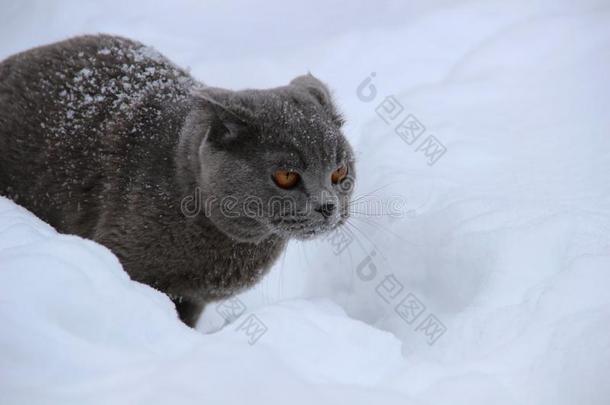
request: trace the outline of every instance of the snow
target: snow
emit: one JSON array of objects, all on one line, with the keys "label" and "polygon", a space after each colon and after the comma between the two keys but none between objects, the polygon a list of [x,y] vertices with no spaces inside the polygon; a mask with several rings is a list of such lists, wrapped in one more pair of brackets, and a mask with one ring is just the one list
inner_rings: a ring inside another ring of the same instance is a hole
[{"label": "snow", "polygon": [[[371,207],[400,207],[399,215],[355,215],[347,233],[305,243],[293,243],[259,286],[239,297],[240,314],[226,322],[222,304],[209,306],[195,332],[179,323],[170,300],[150,287],[130,281],[110,251],[90,241],[57,233],[27,211],[0,197],[0,403],[275,403],[526,404],[610,404],[607,374],[610,370],[610,168],[610,81],[610,7],[605,1],[467,2],[434,1],[357,3],[312,1],[301,5],[273,1],[262,4],[182,1],[164,4],[129,2],[22,2],[5,6],[0,21],[0,59],[26,48],[86,32],[110,32],[130,37],[152,46],[205,83],[232,88],[279,86],[308,70],[330,84],[348,123],[345,130],[358,155],[357,210],[371,212]],[[247,334],[250,322],[259,322],[256,336]],[[146,47],[142,56],[161,57],[155,49]],[[405,130],[405,124],[420,123],[416,133]],[[432,140],[446,152],[433,155]]]},{"label": "snow", "polygon": [[[248,335],[230,326],[215,334],[203,335],[188,328],[178,320],[172,303],[166,296],[150,287],[130,281],[115,256],[106,248],[75,236],[59,234],[25,210],[0,197],[1,238],[0,309],[3,331],[0,337],[1,403],[145,403],[165,403],[178,397],[183,403],[201,403],[202,399],[221,402],[242,403],[247,399],[282,399],[297,403],[336,398],[349,385],[348,395],[353,396],[355,403],[366,403],[367,398],[383,398],[397,402],[397,396],[391,392],[375,394],[375,385],[383,381],[384,372],[400,367],[400,343],[394,336],[347,317],[341,309],[327,300],[295,300],[257,311],[256,316],[265,322],[268,331],[255,346],[248,343]],[[278,394],[273,393],[279,382],[283,387]],[[237,391],[232,384],[243,384]],[[311,385],[324,387],[312,391]]]}]

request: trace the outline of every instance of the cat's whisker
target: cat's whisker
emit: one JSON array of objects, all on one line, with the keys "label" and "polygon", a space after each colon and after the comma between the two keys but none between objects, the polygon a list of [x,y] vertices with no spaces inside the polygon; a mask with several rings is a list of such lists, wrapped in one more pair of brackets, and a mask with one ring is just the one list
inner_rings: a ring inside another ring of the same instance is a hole
[{"label": "cat's whisker", "polygon": [[389,263],[388,259],[387,258],[383,253],[383,252],[368,236],[365,232],[364,232],[358,227],[354,224],[347,221],[346,224],[347,224],[360,233],[373,247],[381,256],[383,260],[387,263]]},{"label": "cat's whisker", "polygon": [[[354,240],[355,240],[363,254],[367,257],[370,253],[370,249],[366,249],[358,236],[346,226],[345,230],[348,235]],[[355,272],[356,266],[354,266],[352,254],[352,244],[348,245],[346,250],[349,252],[350,258],[350,270],[351,268],[350,275],[350,286],[353,290],[355,283]]]},{"label": "cat's whisker", "polygon": [[346,222],[345,225],[349,226],[345,228],[345,230],[348,234],[351,237],[355,240],[361,249],[364,254],[366,255],[370,254],[370,249],[366,249],[364,245],[357,234],[348,227],[354,226],[353,225]]},{"label": "cat's whisker", "polygon": [[373,195],[377,192],[382,190],[396,183],[397,182],[392,182],[384,185],[369,192],[365,194],[362,194],[358,196],[353,196],[355,197],[350,200],[350,203],[353,203],[363,199],[364,198]]},{"label": "cat's whisker", "polygon": [[355,211],[350,211],[348,212],[354,216],[376,217],[387,217],[396,216],[396,214],[390,213],[374,213]]},{"label": "cat's whisker", "polygon": [[349,213],[371,216],[398,216],[402,213],[396,209],[389,208],[381,204],[371,205],[367,205],[369,204],[361,206],[349,206],[347,209]]},{"label": "cat's whisker", "polygon": [[393,231],[388,227],[386,227],[379,223],[367,218],[358,217],[354,217],[353,219],[361,221],[365,224],[374,228],[382,231],[397,238],[403,242],[413,246],[414,247],[419,249],[418,245],[408,240],[404,239],[404,237],[397,233]]}]

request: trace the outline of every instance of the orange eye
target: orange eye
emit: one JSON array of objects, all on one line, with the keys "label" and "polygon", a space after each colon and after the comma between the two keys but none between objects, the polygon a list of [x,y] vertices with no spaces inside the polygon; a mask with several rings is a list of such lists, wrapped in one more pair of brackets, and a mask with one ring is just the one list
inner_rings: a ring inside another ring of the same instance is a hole
[{"label": "orange eye", "polygon": [[348,169],[346,165],[342,165],[332,173],[331,178],[333,184],[335,184],[339,183],[344,180],[347,176],[348,172]]},{"label": "orange eye", "polygon": [[300,180],[300,176],[297,172],[285,170],[278,170],[273,174],[273,178],[276,184],[281,188],[286,189],[290,189],[295,187]]}]

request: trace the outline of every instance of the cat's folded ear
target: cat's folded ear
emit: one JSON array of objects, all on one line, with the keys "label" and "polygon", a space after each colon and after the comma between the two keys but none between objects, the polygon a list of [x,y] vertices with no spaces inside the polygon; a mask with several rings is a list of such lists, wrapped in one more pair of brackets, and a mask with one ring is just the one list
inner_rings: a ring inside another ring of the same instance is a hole
[{"label": "cat's folded ear", "polygon": [[330,91],[326,85],[310,73],[297,77],[290,82],[290,85],[297,87],[304,90],[318,102],[330,115],[334,123],[340,128],[345,122],[344,118],[337,110],[334,104],[332,96]]},{"label": "cat's folded ear", "polygon": [[192,90],[192,95],[197,108],[207,125],[207,132],[205,141],[218,144],[227,144],[237,139],[248,131],[248,122],[251,122],[251,113],[242,105],[238,103],[234,91],[224,89],[209,87],[203,87]]}]

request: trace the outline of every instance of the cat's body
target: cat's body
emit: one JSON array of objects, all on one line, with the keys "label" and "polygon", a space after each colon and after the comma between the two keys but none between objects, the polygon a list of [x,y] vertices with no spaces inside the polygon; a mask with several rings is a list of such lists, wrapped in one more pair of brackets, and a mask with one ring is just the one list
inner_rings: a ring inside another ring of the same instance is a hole
[{"label": "cat's body", "polygon": [[[248,131],[258,131],[269,124],[246,124],[232,116],[247,113],[249,103],[261,104],[254,90],[239,97],[219,90],[193,97],[193,90],[201,86],[185,72],[151,49],[133,41],[111,36],[86,36],[34,49],[0,62],[0,195],[7,196],[27,208],[62,232],[75,234],[101,242],[116,254],[131,277],[166,292],[175,300],[182,319],[193,326],[204,303],[226,297],[254,284],[265,274],[291,235],[271,227],[267,220],[228,220],[225,215],[184,215],[181,204],[185,197],[200,192],[205,197],[247,193],[245,184],[226,185],[208,175],[225,176],[228,170],[224,162],[229,157],[245,165],[242,154],[253,148],[253,135],[229,141],[227,137],[235,131],[235,121]],[[228,112],[223,103],[237,105]],[[268,183],[261,183],[257,186],[267,191]],[[275,93],[264,93],[265,97],[275,99]],[[292,96],[303,110],[303,101]],[[256,187],[248,193],[260,193]]]}]

